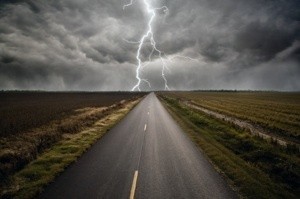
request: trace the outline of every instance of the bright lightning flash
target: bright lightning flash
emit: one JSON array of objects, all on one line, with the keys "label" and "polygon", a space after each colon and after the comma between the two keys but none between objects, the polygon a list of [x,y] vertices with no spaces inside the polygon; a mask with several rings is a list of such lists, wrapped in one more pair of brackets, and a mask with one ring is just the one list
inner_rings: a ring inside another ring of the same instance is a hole
[{"label": "bright lightning flash", "polygon": [[[162,10],[167,16],[168,12],[168,7],[164,6],[158,8],[154,8],[149,4],[148,0],[143,0],[143,5],[145,6],[146,10],[150,17],[147,25],[147,29],[144,35],[143,34],[141,38],[139,41],[135,42],[129,41],[124,39],[126,42],[131,43],[139,43],[138,48],[136,56],[137,62],[136,74],[137,84],[132,88],[132,92],[136,90],[140,91],[140,85],[142,81],[145,82],[151,87],[150,83],[147,79],[142,79],[140,76],[141,67],[146,65],[142,65],[142,61],[140,55],[140,53],[147,39],[149,39],[150,43],[152,47],[152,50],[149,56],[149,63],[151,62],[151,58],[154,52],[157,52],[160,60],[161,60],[162,66],[161,75],[164,81],[165,86],[164,90],[169,90],[168,82],[165,76],[165,70],[167,67],[165,62],[163,58],[163,52],[159,50],[156,46],[156,43],[152,29],[152,24],[156,16],[156,11],[158,10]],[[176,56],[171,58],[167,58],[168,61],[170,61],[176,57],[186,58],[192,60],[196,60],[191,58],[183,56]],[[127,7],[132,5],[133,4],[133,0],[131,0],[129,3],[123,6],[123,10]]]}]

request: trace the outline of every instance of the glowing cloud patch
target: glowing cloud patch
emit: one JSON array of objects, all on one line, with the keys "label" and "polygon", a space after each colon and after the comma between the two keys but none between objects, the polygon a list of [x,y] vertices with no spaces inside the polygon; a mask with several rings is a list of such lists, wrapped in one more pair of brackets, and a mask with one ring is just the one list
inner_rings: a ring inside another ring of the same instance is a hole
[{"label": "glowing cloud patch", "polygon": [[[165,75],[165,71],[167,67],[167,66],[163,57],[164,53],[157,48],[152,28],[153,22],[156,16],[156,11],[161,10],[162,10],[166,17],[169,11],[167,7],[165,6],[154,8],[149,2],[149,0],[143,0],[143,5],[145,6],[146,10],[146,11],[150,17],[148,22],[147,25],[147,29],[145,33],[138,42],[134,42],[130,41],[124,39],[126,42],[136,44],[134,43],[139,44],[136,56],[137,61],[136,74],[137,84],[130,90],[134,91],[136,90],[141,91],[140,86],[142,81],[147,83],[150,88],[152,86],[151,85],[149,81],[140,77],[140,73],[142,65],[142,61],[140,55],[141,55],[141,51],[146,40],[149,39],[152,49],[151,53],[149,55],[149,62],[151,62],[151,58],[154,52],[157,52],[162,64],[161,76],[164,81],[164,89],[166,90],[170,90],[168,84],[168,82]],[[171,57],[173,58],[166,58],[167,61],[170,61],[176,57],[189,59],[195,61],[199,61],[197,60],[189,57],[178,55],[176,56]],[[132,0],[127,4],[123,5],[123,9],[133,4],[133,0]]]}]

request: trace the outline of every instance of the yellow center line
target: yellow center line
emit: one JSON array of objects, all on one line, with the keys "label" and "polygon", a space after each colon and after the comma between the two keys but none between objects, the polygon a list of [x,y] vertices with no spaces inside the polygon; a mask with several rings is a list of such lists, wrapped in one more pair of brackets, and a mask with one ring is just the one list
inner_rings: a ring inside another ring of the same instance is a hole
[{"label": "yellow center line", "polygon": [[131,188],[130,195],[130,199],[134,199],[134,198],[136,187],[138,175],[138,171],[136,170],[134,174],[134,176]]},{"label": "yellow center line", "polygon": [[[128,198],[133,199],[134,199],[134,198],[136,187],[138,175],[138,170],[136,170],[134,174],[134,176],[130,192],[130,197]],[[144,129],[145,132],[147,128],[147,124],[145,124]],[[149,116],[149,112],[148,110],[148,114]],[[139,160],[138,165],[140,161],[141,160]],[[141,154],[140,155],[141,157]]]}]

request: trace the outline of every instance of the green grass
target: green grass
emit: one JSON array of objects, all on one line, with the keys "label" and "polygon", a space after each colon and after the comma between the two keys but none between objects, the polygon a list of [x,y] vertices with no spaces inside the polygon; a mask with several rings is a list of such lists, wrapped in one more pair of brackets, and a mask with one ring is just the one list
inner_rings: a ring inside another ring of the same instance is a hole
[{"label": "green grass", "polygon": [[299,188],[300,164],[298,151],[289,151],[281,147],[254,136],[250,136],[249,133],[237,128],[232,125],[220,120],[211,117],[203,113],[191,109],[181,104],[175,98],[166,97],[161,95],[160,97],[169,111],[191,138],[208,157],[218,170],[225,175],[231,184],[238,188],[240,194],[249,198],[296,198],[296,195],[299,195]]},{"label": "green grass", "polygon": [[174,98],[178,98],[187,100],[191,100],[196,104],[202,107],[210,110],[219,112],[223,114],[235,117],[243,120],[247,120],[253,123],[261,126],[271,133],[297,143],[300,143],[300,93],[266,92],[170,92],[164,94]]},{"label": "green grass", "polygon": [[128,113],[139,101],[135,101],[129,103],[124,107],[115,111],[115,112],[96,122],[91,128],[76,134],[69,134],[62,140],[46,151],[20,171],[11,177],[9,185],[4,189],[6,190],[1,197],[14,198],[32,198],[42,191],[46,184],[54,180],[56,176],[79,157],[88,149],[89,149],[94,142],[102,137],[105,133]]}]

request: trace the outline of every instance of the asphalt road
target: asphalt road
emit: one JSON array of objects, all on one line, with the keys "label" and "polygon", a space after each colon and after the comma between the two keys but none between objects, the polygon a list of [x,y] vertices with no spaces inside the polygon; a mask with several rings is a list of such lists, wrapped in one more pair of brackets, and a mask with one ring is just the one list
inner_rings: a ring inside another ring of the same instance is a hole
[{"label": "asphalt road", "polygon": [[46,189],[39,197],[44,198],[114,198],[118,199],[125,198],[160,198],[164,199],[173,198],[236,198],[236,194],[232,191],[220,175],[214,169],[207,159],[193,143],[189,139],[168,113],[157,98],[153,92],[146,97],[118,124],[112,129],[75,163],[73,164],[52,183]]}]

